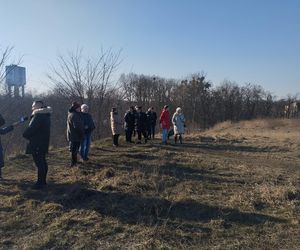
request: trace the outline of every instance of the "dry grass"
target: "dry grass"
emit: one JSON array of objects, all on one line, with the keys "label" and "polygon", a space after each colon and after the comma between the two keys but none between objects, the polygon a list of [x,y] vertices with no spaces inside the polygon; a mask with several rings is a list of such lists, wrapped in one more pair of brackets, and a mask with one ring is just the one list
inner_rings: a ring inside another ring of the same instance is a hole
[{"label": "dry grass", "polygon": [[110,140],[99,141],[93,145],[90,162],[75,168],[67,168],[68,156],[66,148],[53,151],[50,156],[49,187],[43,191],[34,191],[30,187],[35,177],[35,171],[30,157],[16,156],[11,159],[4,170],[5,180],[0,183],[0,249],[7,249],[300,249],[300,156],[299,152],[300,138],[300,122],[295,120],[259,120],[249,122],[219,124],[211,130],[185,138],[185,145],[160,145],[158,140],[145,145],[124,145],[117,149],[112,148]]}]

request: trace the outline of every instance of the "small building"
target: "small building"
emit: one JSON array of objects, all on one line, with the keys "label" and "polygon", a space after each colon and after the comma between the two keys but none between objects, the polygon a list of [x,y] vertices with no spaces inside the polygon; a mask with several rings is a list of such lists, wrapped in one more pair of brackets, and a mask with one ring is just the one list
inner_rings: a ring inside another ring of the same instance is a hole
[{"label": "small building", "polygon": [[10,66],[6,66],[6,80],[5,82],[8,88],[9,96],[19,97],[20,95],[20,88],[21,90],[21,95],[23,98],[25,94],[26,76],[26,68],[15,65],[8,65]]}]

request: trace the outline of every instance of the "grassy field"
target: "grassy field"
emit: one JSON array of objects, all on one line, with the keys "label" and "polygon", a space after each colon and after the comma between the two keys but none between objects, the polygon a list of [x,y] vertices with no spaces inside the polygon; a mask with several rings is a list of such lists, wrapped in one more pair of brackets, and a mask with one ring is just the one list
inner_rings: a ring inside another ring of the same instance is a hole
[{"label": "grassy field", "polygon": [[42,191],[31,190],[31,186],[34,182],[36,174],[31,158],[22,155],[11,157],[4,169],[5,180],[0,182],[0,249],[7,249],[300,249],[300,120],[258,120],[250,122],[223,123],[205,132],[186,135],[184,145],[160,145],[159,140],[140,145],[127,145],[123,141],[118,149],[112,148],[110,140],[96,141],[91,150],[91,161],[74,168],[67,168],[69,158],[67,148],[52,151],[49,157],[49,167],[48,188]]}]

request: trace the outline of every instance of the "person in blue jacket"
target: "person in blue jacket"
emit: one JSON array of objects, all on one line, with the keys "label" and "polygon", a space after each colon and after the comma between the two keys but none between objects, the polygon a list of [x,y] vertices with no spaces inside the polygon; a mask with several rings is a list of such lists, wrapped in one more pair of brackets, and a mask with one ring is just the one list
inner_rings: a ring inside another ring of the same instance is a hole
[{"label": "person in blue jacket", "polygon": [[90,113],[89,114],[89,109],[88,105],[84,104],[82,104],[81,107],[81,111],[84,124],[84,137],[82,141],[81,140],[80,150],[80,154],[83,161],[87,161],[89,160],[88,155],[91,142],[91,134],[94,129],[95,129],[95,125],[92,117]]}]

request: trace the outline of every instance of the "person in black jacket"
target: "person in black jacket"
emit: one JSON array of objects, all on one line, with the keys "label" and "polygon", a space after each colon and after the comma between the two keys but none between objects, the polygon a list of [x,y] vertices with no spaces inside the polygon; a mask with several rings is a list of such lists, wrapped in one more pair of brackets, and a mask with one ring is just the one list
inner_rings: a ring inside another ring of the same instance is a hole
[{"label": "person in black jacket", "polygon": [[[3,150],[1,142],[1,138],[0,141],[0,179],[2,179],[2,169],[4,166],[4,157]],[[13,126],[9,126],[5,128],[1,128],[0,131],[0,135],[3,135],[13,130]],[[5,121],[1,114],[0,115],[0,127],[4,125],[5,123]]]},{"label": "person in black jacket", "polygon": [[154,139],[155,135],[155,128],[157,120],[157,116],[156,112],[155,112],[153,107],[151,107],[151,109],[150,107],[146,113],[147,117],[147,126],[148,138],[151,139],[151,138]]},{"label": "person in black jacket", "polygon": [[69,110],[67,121],[67,139],[69,142],[69,149],[71,153],[71,167],[75,166],[77,163],[77,155],[79,151],[80,145],[84,138],[84,123],[81,111],[81,107],[79,103],[75,102],[73,102],[71,107]]},{"label": "person in black jacket", "polygon": [[142,106],[141,108],[140,106],[136,108],[137,114],[136,112],[135,121],[135,129],[138,135],[138,143],[141,143],[141,138],[143,134],[143,136],[146,144],[147,142],[147,131],[146,133],[147,125],[147,117],[145,113],[143,112],[142,111]]},{"label": "person in black jacket", "polygon": [[50,131],[51,123],[50,118],[52,111],[52,107],[45,107],[42,101],[35,101],[32,105],[32,113],[28,127],[23,133],[23,137],[29,140],[26,150],[26,154],[31,154],[38,170],[38,177],[36,182],[33,188],[40,189],[46,186],[46,178],[48,170],[48,165],[46,159],[46,155],[48,152],[50,136]]},{"label": "person in black jacket", "polygon": [[132,143],[132,137],[135,125],[135,117],[134,108],[132,105],[129,110],[126,112],[124,117],[125,125],[126,142],[131,143]]},{"label": "person in black jacket", "polygon": [[84,104],[82,104],[81,107],[82,116],[84,124],[84,138],[81,143],[80,148],[80,154],[83,161],[87,161],[89,159],[88,156],[90,146],[91,142],[91,134],[94,129],[95,129],[95,125],[91,115],[87,112],[89,112],[89,108],[88,105]]}]

